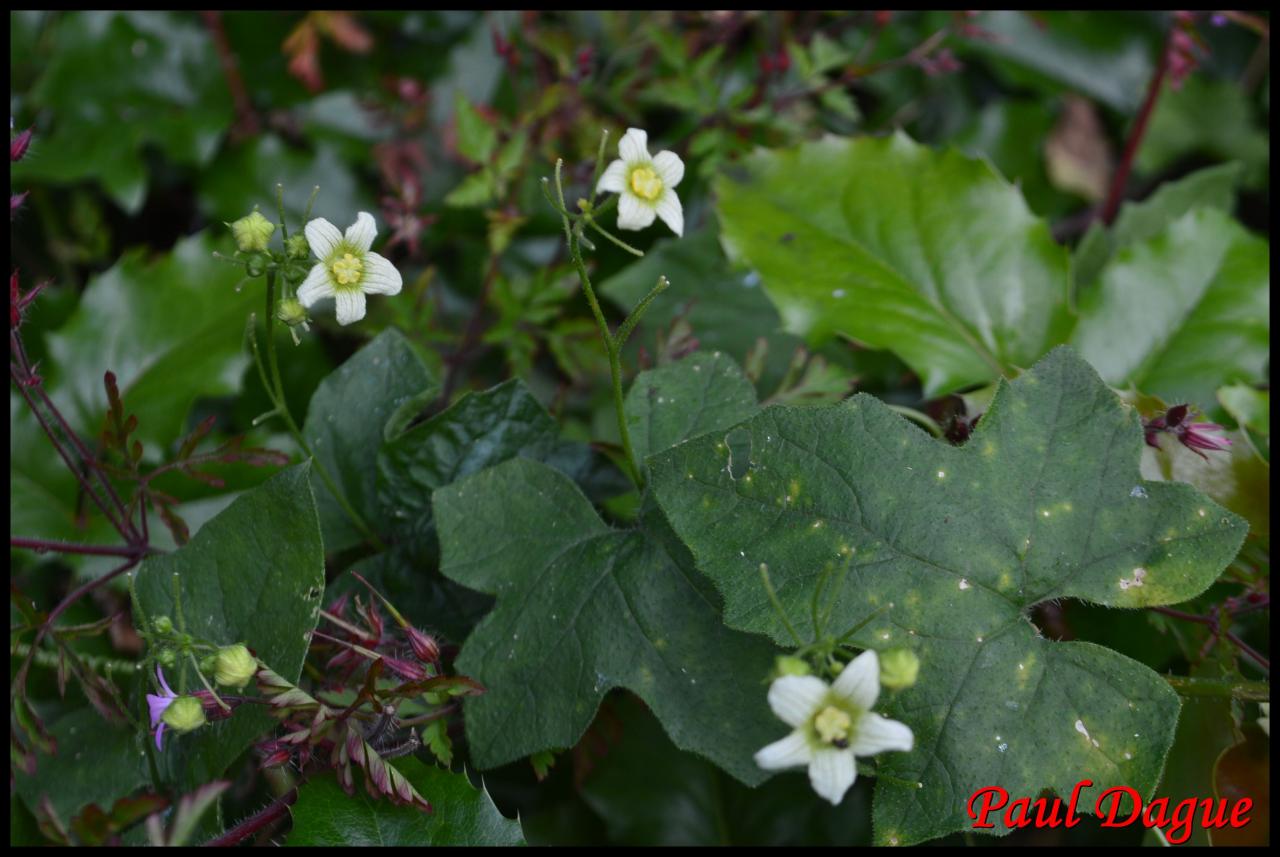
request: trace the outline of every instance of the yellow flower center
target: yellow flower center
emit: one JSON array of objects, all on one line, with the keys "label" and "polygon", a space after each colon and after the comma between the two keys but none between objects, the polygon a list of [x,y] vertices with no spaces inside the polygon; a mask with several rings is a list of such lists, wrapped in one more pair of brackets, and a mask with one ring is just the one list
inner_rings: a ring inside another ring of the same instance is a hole
[{"label": "yellow flower center", "polygon": [[349,253],[345,253],[342,258],[332,263],[331,270],[337,282],[342,285],[350,285],[359,282],[362,269],[362,261]]},{"label": "yellow flower center", "polygon": [[661,196],[664,187],[663,182],[653,168],[646,166],[641,166],[632,171],[630,177],[630,187],[634,194],[650,202],[655,201]]},{"label": "yellow flower center", "polygon": [[852,723],[850,715],[844,711],[834,706],[827,706],[815,716],[813,723],[816,732],[824,743],[833,744],[840,744],[847,741]]}]

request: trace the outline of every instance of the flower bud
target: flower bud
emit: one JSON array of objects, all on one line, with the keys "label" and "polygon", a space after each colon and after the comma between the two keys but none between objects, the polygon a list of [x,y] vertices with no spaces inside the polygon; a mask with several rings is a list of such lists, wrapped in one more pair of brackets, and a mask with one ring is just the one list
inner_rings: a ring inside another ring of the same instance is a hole
[{"label": "flower bud", "polygon": [[778,676],[802,676],[810,674],[811,670],[807,662],[800,658],[792,656],[778,656],[775,661],[775,671]]},{"label": "flower bud", "polygon": [[19,161],[24,157],[28,149],[32,135],[32,129],[28,128],[15,137],[11,139],[11,163]]},{"label": "flower bud", "polygon": [[171,668],[175,666],[177,662],[177,656],[175,650],[166,648],[160,651],[157,656],[157,660],[161,666]]},{"label": "flower bud", "polygon": [[178,732],[183,733],[192,731],[202,726],[207,722],[203,707],[199,699],[192,696],[180,696],[173,700],[165,709],[161,718],[164,724]]},{"label": "flower bud", "polygon": [[217,683],[226,687],[240,688],[246,685],[254,675],[257,669],[257,661],[243,643],[223,648],[217,654],[214,672]]},{"label": "flower bud", "polygon": [[217,660],[216,655],[208,655],[200,660],[199,665],[200,672],[206,676],[212,674],[216,669]]},{"label": "flower bud", "polygon": [[915,684],[919,670],[919,659],[913,651],[903,648],[886,651],[880,655],[880,679],[881,685],[887,688],[896,690],[908,688]]},{"label": "flower bud", "polygon": [[427,663],[437,663],[440,655],[439,645],[433,637],[419,631],[411,626],[404,628],[415,656],[418,660]]},{"label": "flower bud", "polygon": [[160,634],[169,634],[173,629],[172,620],[167,616],[163,615],[153,619],[152,624],[154,630]]},{"label": "flower bud", "polygon": [[242,252],[261,252],[267,250],[268,242],[276,226],[255,209],[248,215],[228,225],[231,229],[238,247]]},{"label": "flower bud", "polygon": [[247,257],[246,266],[246,272],[251,277],[260,277],[265,273],[268,261],[267,257],[260,253],[254,253]]},{"label": "flower bud", "polygon": [[292,259],[306,259],[310,253],[310,247],[304,235],[295,233],[286,240],[285,245],[285,250],[288,257]]},{"label": "flower bud", "polygon": [[278,320],[291,327],[305,325],[308,319],[306,310],[297,298],[286,298],[279,302],[276,309],[276,316]]}]

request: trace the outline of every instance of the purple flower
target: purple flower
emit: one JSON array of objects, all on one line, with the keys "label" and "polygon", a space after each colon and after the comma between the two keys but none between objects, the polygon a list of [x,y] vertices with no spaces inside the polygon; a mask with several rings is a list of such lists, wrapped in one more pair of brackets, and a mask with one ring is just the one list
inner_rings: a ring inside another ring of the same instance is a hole
[{"label": "purple flower", "polygon": [[1172,407],[1163,415],[1146,422],[1144,426],[1147,444],[1160,449],[1156,436],[1162,432],[1173,434],[1179,442],[1203,458],[1208,459],[1202,450],[1219,451],[1228,450],[1233,443],[1230,439],[1214,433],[1224,430],[1222,426],[1215,423],[1190,421],[1191,410],[1189,405],[1184,404]]},{"label": "purple flower", "polygon": [[162,750],[162,736],[165,728],[165,724],[162,719],[165,712],[178,695],[171,690],[167,683],[159,665],[156,666],[156,674],[159,682],[164,691],[164,695],[146,694],[152,727],[154,729],[157,748]]}]

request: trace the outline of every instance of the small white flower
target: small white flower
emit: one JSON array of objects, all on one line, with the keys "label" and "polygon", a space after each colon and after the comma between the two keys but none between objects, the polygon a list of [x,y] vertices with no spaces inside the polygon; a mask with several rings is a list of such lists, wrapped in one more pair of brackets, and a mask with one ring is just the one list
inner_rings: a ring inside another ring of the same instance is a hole
[{"label": "small white flower", "polygon": [[598,182],[597,192],[614,192],[620,194],[618,205],[618,225],[619,229],[636,230],[644,229],[653,223],[655,216],[659,217],[680,237],[683,232],[683,214],[681,204],[674,190],[684,176],[684,164],[674,152],[663,151],[650,158],[647,147],[647,133],[642,129],[630,128],[618,143],[620,158],[610,163]]},{"label": "small white flower", "polygon": [[348,325],[363,318],[365,314],[365,294],[395,295],[402,289],[402,276],[390,262],[370,249],[377,232],[374,218],[368,212],[359,212],[355,223],[343,234],[326,219],[316,218],[306,224],[304,232],[311,251],[319,261],[311,270],[297,292],[297,297],[304,307],[310,307],[321,298],[334,297],[336,306],[336,318],[341,325]]},{"label": "small white flower", "polygon": [[768,693],[768,701],[774,713],[795,730],[790,735],[756,752],[755,760],[762,769],[779,770],[807,766],[811,784],[817,794],[834,805],[838,804],[856,779],[855,756],[872,756],[885,751],[910,751],[913,746],[913,732],[905,724],[885,718],[871,710],[879,695],[879,664],[876,652],[868,650],[846,665],[832,685],[814,676],[783,676],[773,681]]}]

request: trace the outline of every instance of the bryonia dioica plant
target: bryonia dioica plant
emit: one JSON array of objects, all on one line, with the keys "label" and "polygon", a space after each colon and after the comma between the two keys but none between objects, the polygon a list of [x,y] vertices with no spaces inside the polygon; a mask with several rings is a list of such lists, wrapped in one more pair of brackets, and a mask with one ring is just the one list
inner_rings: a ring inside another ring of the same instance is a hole
[{"label": "bryonia dioica plant", "polygon": [[[1070,844],[1263,842],[1269,717],[1269,498],[1268,17],[1245,12],[1093,13],[938,12],[370,13],[13,13],[11,155],[11,758],[13,843],[79,844],[981,844],[980,834]],[[1040,826],[1036,813],[1085,790],[1076,815],[1104,814],[1101,793],[1134,825]],[[1253,800],[1250,824],[1219,824],[1197,799]],[[970,799],[1000,789],[1019,807],[977,826]]]}]

